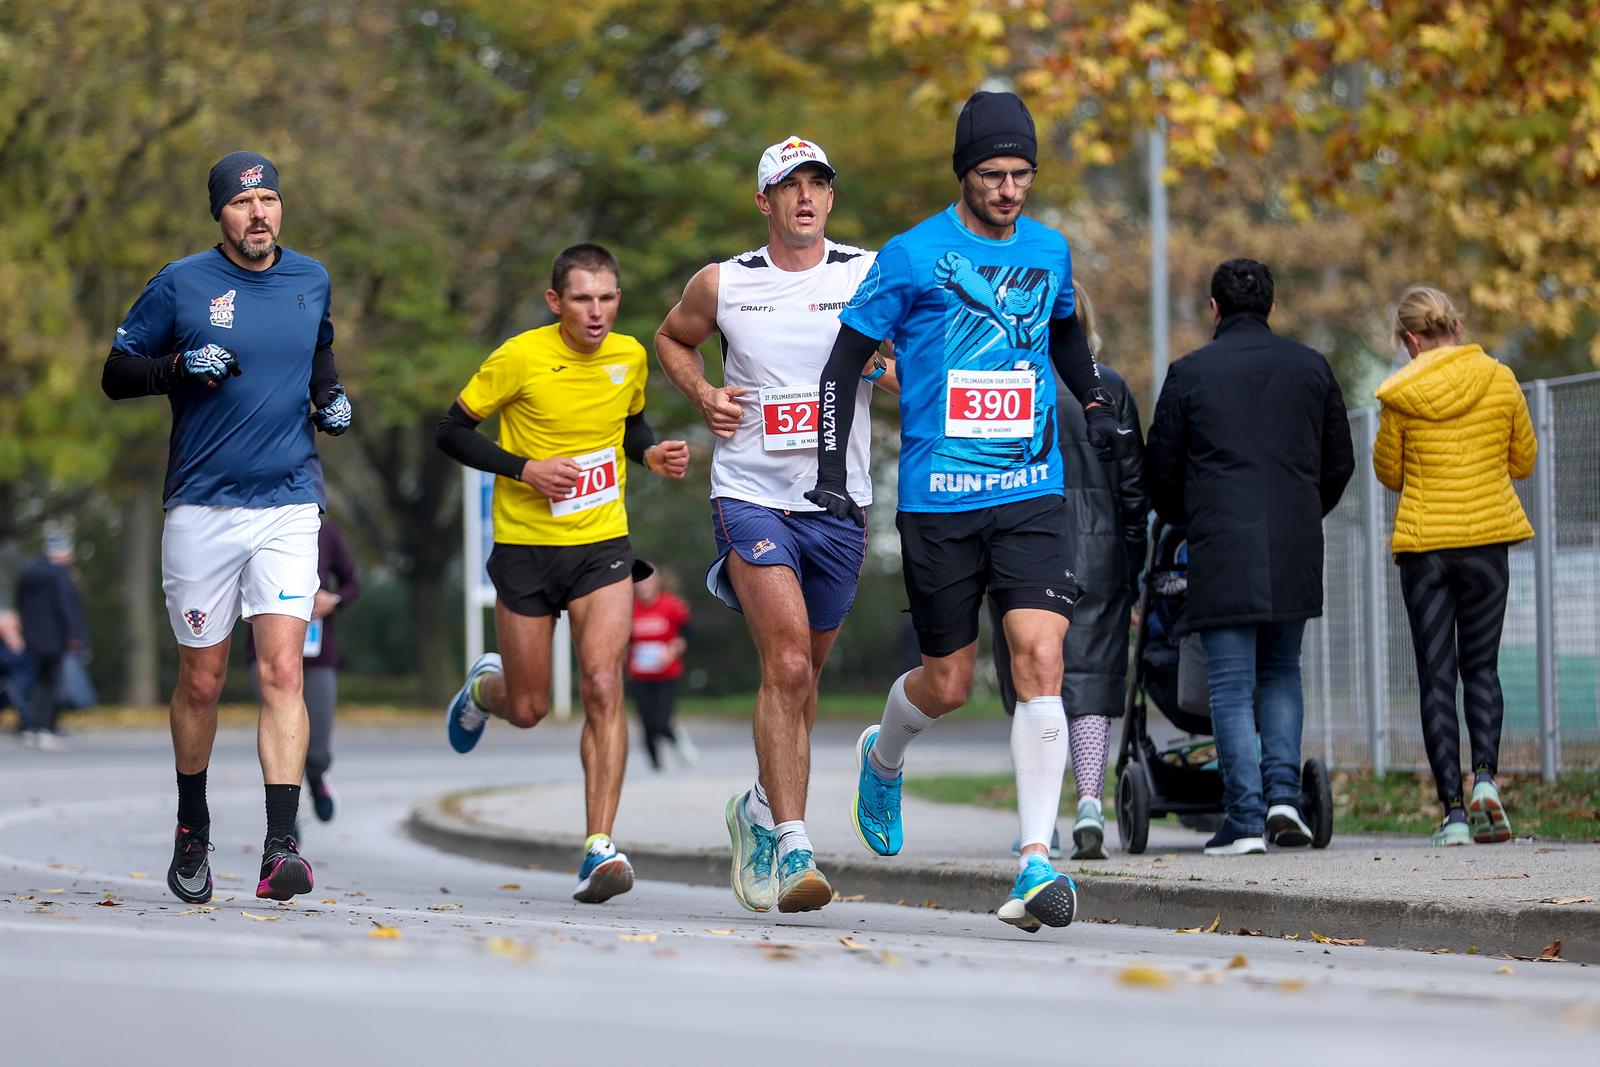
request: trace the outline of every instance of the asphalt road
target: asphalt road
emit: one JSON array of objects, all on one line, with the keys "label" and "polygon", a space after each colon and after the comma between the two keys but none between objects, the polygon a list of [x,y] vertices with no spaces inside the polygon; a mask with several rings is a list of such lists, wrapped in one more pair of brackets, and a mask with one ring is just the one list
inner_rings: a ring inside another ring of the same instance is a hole
[{"label": "asphalt road", "polygon": [[[1595,968],[1086,924],[1030,937],[984,915],[841,901],[816,914],[776,918],[743,913],[728,892],[645,881],[602,907],[572,902],[573,876],[496,866],[440,854],[408,839],[401,825],[415,801],[457,789],[578,775],[574,731],[542,728],[527,735],[500,729],[471,757],[455,757],[435,730],[343,730],[335,776],[345,805],[335,824],[307,827],[303,849],[317,870],[317,890],[291,907],[253,898],[264,813],[251,735],[225,732],[212,767],[211,792],[218,891],[209,911],[184,905],[165,891],[174,798],[167,738],[153,733],[82,735],[70,753],[33,753],[0,739],[0,1062],[16,1065],[223,1062],[236,1064],[583,1063],[999,1063],[1072,1061],[1255,1064],[1421,1063],[1536,1056],[1546,1062],[1595,1062],[1600,1052],[1600,973]],[[712,767],[750,762],[745,730],[730,726],[696,735]]]}]

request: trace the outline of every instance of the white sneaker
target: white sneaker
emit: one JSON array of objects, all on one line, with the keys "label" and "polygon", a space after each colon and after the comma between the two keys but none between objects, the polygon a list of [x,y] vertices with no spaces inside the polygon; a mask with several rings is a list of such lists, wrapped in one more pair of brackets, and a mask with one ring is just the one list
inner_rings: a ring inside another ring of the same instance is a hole
[{"label": "white sneaker", "polygon": [[1266,837],[1275,847],[1302,847],[1311,843],[1313,837],[1312,832],[1302,818],[1295,806],[1287,804],[1278,804],[1269,807],[1266,819]]},{"label": "white sneaker", "polygon": [[39,733],[37,730],[25,729],[20,732],[18,737],[19,743],[22,748],[35,749],[39,747],[38,739]]},{"label": "white sneaker", "polygon": [[699,753],[685,728],[680,724],[674,724],[673,728],[674,732],[673,750],[680,766],[686,769],[694,767],[699,761]]},{"label": "white sneaker", "polygon": [[70,742],[64,737],[52,731],[40,730],[35,733],[35,747],[44,751],[65,751],[71,748]]}]

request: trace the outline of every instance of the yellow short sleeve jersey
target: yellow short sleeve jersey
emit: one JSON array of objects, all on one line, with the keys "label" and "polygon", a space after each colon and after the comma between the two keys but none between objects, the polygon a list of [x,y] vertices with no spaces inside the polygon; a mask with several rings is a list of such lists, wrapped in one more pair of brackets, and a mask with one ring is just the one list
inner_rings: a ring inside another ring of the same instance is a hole
[{"label": "yellow short sleeve jersey", "polygon": [[617,488],[613,499],[575,510],[559,505],[553,514],[551,500],[520,480],[496,478],[493,509],[494,541],[522,545],[587,545],[628,534],[625,498],[626,462],[621,450],[625,417],[643,411],[648,368],[644,347],[633,337],[611,333],[594,354],[575,353],[563,341],[556,323],[512,337],[490,355],[459,396],[463,405],[478,419],[500,411],[499,446],[514,454],[539,461],[561,455],[572,459],[612,450],[614,481],[599,477],[594,490],[587,479],[580,487],[600,499],[614,495],[604,491],[611,483]]}]

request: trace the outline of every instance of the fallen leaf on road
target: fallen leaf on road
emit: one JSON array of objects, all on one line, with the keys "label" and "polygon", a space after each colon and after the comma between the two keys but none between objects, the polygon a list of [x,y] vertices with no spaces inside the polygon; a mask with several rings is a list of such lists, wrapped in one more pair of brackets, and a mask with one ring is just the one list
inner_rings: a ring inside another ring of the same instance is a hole
[{"label": "fallen leaf on road", "polygon": [[1248,966],[1248,959],[1242,954],[1237,954],[1232,957],[1227,966],[1228,970],[1239,969]]},{"label": "fallen leaf on road", "polygon": [[321,901],[321,903],[330,905],[338,903],[336,899],[332,898],[328,898]]},{"label": "fallen leaf on road", "polygon": [[633,942],[654,942],[658,940],[658,935],[655,931],[646,933],[619,934],[618,939],[622,941]]},{"label": "fallen leaf on road", "polygon": [[1311,931],[1311,937],[1316,943],[1346,946],[1354,946],[1365,945],[1365,940],[1360,938],[1340,938],[1325,936],[1315,931]]},{"label": "fallen leaf on road", "polygon": [[860,902],[865,900],[865,894],[842,895],[835,890],[832,899],[835,902]]},{"label": "fallen leaf on road", "polygon": [[144,872],[129,872],[128,877],[135,879],[145,879],[149,876]]},{"label": "fallen leaf on road", "polygon": [[1234,932],[1238,936],[1262,937],[1266,936],[1263,931],[1241,927]]},{"label": "fallen leaf on road", "polygon": [[1539,958],[1542,960],[1553,960],[1560,959],[1560,953],[1562,945],[1562,941],[1558,938],[1546,946],[1541,950]]},{"label": "fallen leaf on road", "polygon": [[219,880],[234,881],[238,881],[240,877],[235,874],[226,873],[222,873],[216,876]]},{"label": "fallen leaf on road", "polygon": [[1288,992],[1296,992],[1304,990],[1306,986],[1305,980],[1297,978],[1290,978],[1282,980],[1278,984],[1278,988],[1283,991]]},{"label": "fallen leaf on road", "polygon": [[449,911],[462,909],[463,905],[456,903],[440,903],[427,906],[430,911]]},{"label": "fallen leaf on road", "polygon": [[1147,965],[1130,965],[1121,969],[1118,974],[1118,981],[1122,984],[1128,986],[1163,989],[1168,988],[1173,981],[1166,971],[1156,967]]},{"label": "fallen leaf on road", "polygon": [[729,936],[735,932],[731,929],[718,929],[706,928],[705,933],[717,936]]},{"label": "fallen leaf on road", "polygon": [[1196,984],[1204,984],[1221,985],[1224,980],[1221,973],[1210,971],[1192,971],[1187,976],[1190,982]]},{"label": "fallen leaf on road", "polygon": [[1453,954],[1455,950],[1449,947],[1442,947],[1426,950],[1431,954]]},{"label": "fallen leaf on road", "polygon": [[497,937],[489,940],[488,947],[491,953],[505,958],[520,962],[526,961],[532,958],[534,954],[533,948],[525,942],[510,938]]},{"label": "fallen leaf on road", "polygon": [[1297,933],[1291,933],[1289,934],[1282,935],[1282,939],[1288,941],[1298,941],[1301,936]]},{"label": "fallen leaf on road", "polygon": [[61,894],[66,892],[65,887],[58,887],[54,888],[47,888],[39,890],[39,892],[49,894]]},{"label": "fallen leaf on road", "polygon": [[511,891],[520,890],[521,888],[520,884],[516,883],[506,883],[495,887],[499,890],[506,891]]},{"label": "fallen leaf on road", "polygon": [[111,899],[103,899],[103,900],[96,902],[96,906],[107,907],[119,907],[123,905],[121,903]]},{"label": "fallen leaf on road", "polygon": [[240,914],[245,918],[261,922],[271,922],[278,921],[281,916],[275,915],[259,915],[243,910]]},{"label": "fallen leaf on road", "polygon": [[763,942],[761,946],[766,947],[765,958],[775,960],[793,960],[798,957],[798,953],[794,946],[782,943]]},{"label": "fallen leaf on road", "polygon": [[1091,917],[1088,921],[1100,924],[1111,925],[1117,924],[1120,921],[1114,917]]},{"label": "fallen leaf on road", "polygon": [[858,951],[870,949],[868,945],[853,940],[852,938],[846,936],[837,938],[839,941],[847,950]]},{"label": "fallen leaf on road", "polygon": [[883,950],[879,953],[879,957],[885,965],[894,966],[902,965],[904,962],[903,958],[892,952],[887,950]]},{"label": "fallen leaf on road", "polygon": [[376,923],[373,930],[368,931],[369,938],[387,940],[401,939],[402,931],[397,928]]},{"label": "fallen leaf on road", "polygon": [[1216,932],[1220,926],[1221,917],[1218,915],[1209,926],[1202,927],[1198,926],[1190,928],[1180,928],[1174,931],[1177,933],[1186,934],[1212,933]]},{"label": "fallen leaf on road", "polygon": [[1502,965],[1496,969],[1496,973],[1509,975],[1515,973],[1514,969],[1508,965]]},{"label": "fallen leaf on road", "polygon": [[1540,899],[1540,903],[1562,906],[1594,902],[1594,896],[1582,896],[1584,897],[1566,898],[1557,898],[1553,897]]}]

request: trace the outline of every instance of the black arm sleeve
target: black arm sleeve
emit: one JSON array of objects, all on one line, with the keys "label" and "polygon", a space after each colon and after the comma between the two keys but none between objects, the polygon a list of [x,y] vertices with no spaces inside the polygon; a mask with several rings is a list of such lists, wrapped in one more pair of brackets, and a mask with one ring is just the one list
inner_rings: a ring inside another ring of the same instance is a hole
[{"label": "black arm sleeve", "polygon": [[857,383],[862,368],[881,343],[842,323],[819,382],[819,438],[817,487],[843,494],[847,484],[847,447],[853,419]]},{"label": "black arm sleeve", "polygon": [[310,384],[310,395],[316,407],[321,408],[333,401],[332,389],[341,383],[336,368],[334,352],[330,346],[324,346],[316,350],[313,356]]},{"label": "black arm sleeve", "polygon": [[169,392],[174,362],[170,359],[157,359],[133,355],[114,348],[110,351],[103,369],[102,389],[113,401],[151,395],[163,395]]},{"label": "black arm sleeve", "polygon": [[1057,372],[1079,402],[1085,406],[1092,402],[1109,403],[1109,397],[1094,392],[1103,388],[1103,383],[1077,312],[1064,319],[1051,319],[1048,352]]},{"label": "black arm sleeve", "polygon": [[520,479],[526,460],[503,449],[476,430],[479,420],[474,419],[458,404],[454,404],[437,425],[435,439],[440,450],[464,465],[511,479]]},{"label": "black arm sleeve", "polygon": [[656,443],[655,435],[642,411],[628,416],[625,420],[622,447],[626,457],[643,466],[647,466],[645,454],[649,447]]}]

